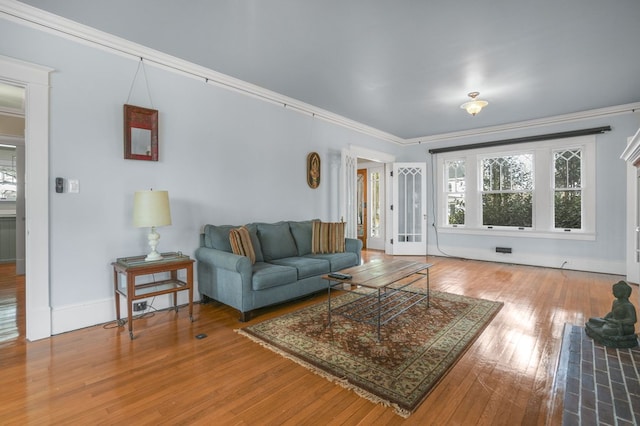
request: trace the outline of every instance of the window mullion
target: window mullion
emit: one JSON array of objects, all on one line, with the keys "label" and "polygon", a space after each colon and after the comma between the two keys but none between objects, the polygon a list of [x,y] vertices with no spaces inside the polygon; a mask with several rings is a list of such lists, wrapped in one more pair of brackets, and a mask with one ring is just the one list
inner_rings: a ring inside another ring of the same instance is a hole
[{"label": "window mullion", "polygon": [[553,186],[554,170],[551,151],[548,149],[536,149],[535,156],[535,169],[536,173],[534,178],[535,186],[533,206],[533,213],[534,217],[533,224],[534,229],[542,231],[549,231],[553,229],[553,199],[554,195]]},{"label": "window mullion", "polygon": [[480,187],[482,181],[480,177],[481,169],[479,166],[479,160],[474,156],[467,156],[465,159],[467,166],[467,173],[466,198],[467,202],[466,219],[466,226],[473,228],[477,228],[481,226],[481,219],[482,215],[481,208],[481,198]]}]

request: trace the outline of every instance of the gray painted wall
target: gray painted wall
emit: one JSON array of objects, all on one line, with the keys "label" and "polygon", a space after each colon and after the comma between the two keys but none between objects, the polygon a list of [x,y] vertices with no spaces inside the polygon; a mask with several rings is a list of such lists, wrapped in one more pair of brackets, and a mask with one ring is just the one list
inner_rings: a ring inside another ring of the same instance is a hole
[{"label": "gray painted wall", "polygon": [[[50,109],[50,207],[51,307],[89,304],[95,301],[113,298],[111,262],[116,258],[147,252],[146,229],[134,228],[132,224],[133,191],[152,188],[169,190],[173,225],[159,229],[161,251],[173,250],[193,254],[198,245],[200,229],[206,224],[241,224],[252,221],[320,218],[326,220],[339,220],[337,190],[341,149],[353,144],[378,151],[393,152],[399,147],[282,107],[148,65],[146,69],[153,105],[159,112],[159,162],[123,160],[123,105],[127,100],[138,62],[135,58],[120,56],[3,20],[0,29],[0,55],[52,67]],[[319,152],[322,160],[322,180],[319,189],[310,189],[306,182],[306,156],[311,151]],[[54,178],[79,179],[80,193],[55,194]],[[150,107],[143,77],[139,74],[129,103]]]},{"label": "gray painted wall", "polygon": [[[428,189],[428,198],[430,205],[428,209],[429,223],[428,241],[430,254],[440,255],[444,252],[449,255],[496,261],[534,264],[560,268],[566,260],[567,269],[584,269],[625,274],[626,212],[626,163],[619,158],[626,146],[627,138],[634,135],[640,125],[640,116],[636,113],[580,121],[567,124],[507,132],[485,136],[470,137],[447,141],[446,146],[452,146],[514,138],[610,125],[613,130],[597,136],[596,147],[596,241],[563,240],[544,238],[518,238],[441,233],[436,238],[436,231],[431,225],[434,221],[432,197],[433,183],[431,172],[431,156],[427,150],[446,145],[442,143],[425,146],[419,145],[407,148],[402,153],[401,157],[407,161],[422,157],[426,159],[429,166]],[[513,254],[509,255],[495,253],[495,246],[513,247]],[[604,264],[613,269],[602,269]]]},{"label": "gray painted wall", "polygon": [[[198,244],[198,234],[204,224],[241,224],[252,221],[317,218],[338,220],[338,183],[340,150],[351,144],[396,155],[399,161],[429,161],[426,146],[418,145],[404,148],[274,105],[149,65],[145,67],[154,107],[160,110],[160,162],[123,160],[122,104],[126,103],[138,61],[6,21],[0,27],[0,54],[56,69],[51,76],[50,129],[50,199],[51,303],[54,310],[77,306],[112,306],[112,271],[109,263],[117,257],[145,253],[147,230],[132,227],[132,194],[139,189],[166,189],[170,192],[173,226],[160,228],[160,251],[179,250],[192,255]],[[522,133],[533,134],[610,124],[614,131],[598,137],[597,160],[597,240],[593,242],[517,239],[490,240],[485,237],[440,235],[440,243],[456,256],[456,250],[488,250],[501,244],[532,255],[553,253],[593,259],[603,258],[625,264],[625,164],[618,158],[629,136],[634,134],[639,124],[637,116],[627,115],[562,126],[532,129]],[[306,155],[316,150],[322,158],[322,182],[318,190],[309,189],[305,179]],[[53,181],[57,176],[80,180],[79,194],[55,194]],[[139,75],[129,103],[150,107],[143,78]],[[430,252],[435,255],[435,235],[430,227]],[[496,136],[460,141],[469,143],[501,138]],[[96,316],[98,318],[113,316],[113,310]]]}]

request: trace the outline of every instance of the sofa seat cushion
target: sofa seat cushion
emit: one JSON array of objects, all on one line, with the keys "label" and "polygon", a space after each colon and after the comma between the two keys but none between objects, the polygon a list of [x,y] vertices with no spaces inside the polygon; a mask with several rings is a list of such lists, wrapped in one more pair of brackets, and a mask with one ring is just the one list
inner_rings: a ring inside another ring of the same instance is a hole
[{"label": "sofa seat cushion", "polygon": [[254,290],[261,290],[287,284],[294,283],[298,280],[296,268],[287,266],[278,265],[262,262],[256,262],[252,267],[253,274],[252,281],[252,286]]},{"label": "sofa seat cushion", "polygon": [[331,273],[337,271],[350,267],[357,266],[358,262],[358,257],[356,253],[350,252],[343,252],[345,253],[321,254],[314,254],[305,256],[306,258],[317,259],[327,260],[330,264]]},{"label": "sofa seat cushion", "polygon": [[326,259],[303,257],[288,257],[290,258],[279,259],[272,261],[273,264],[294,267],[297,271],[298,280],[310,277],[328,273],[330,272],[330,262]]}]

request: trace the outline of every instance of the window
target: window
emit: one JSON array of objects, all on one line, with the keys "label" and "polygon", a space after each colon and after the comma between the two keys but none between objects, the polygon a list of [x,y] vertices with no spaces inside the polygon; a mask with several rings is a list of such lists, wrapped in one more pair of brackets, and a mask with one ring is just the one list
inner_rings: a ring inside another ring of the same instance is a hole
[{"label": "window", "polygon": [[465,164],[464,160],[446,161],[447,179],[447,223],[455,226],[465,224]]},{"label": "window", "polygon": [[591,240],[595,238],[595,135],[581,137],[490,147],[436,154],[438,183],[439,190],[436,200],[436,221],[439,231],[478,234]]},{"label": "window", "polygon": [[571,150],[557,151],[554,154],[555,171],[554,176],[554,216],[555,228],[570,229],[581,229],[582,221],[582,191],[581,187],[582,177],[582,149],[569,149]]},{"label": "window", "polygon": [[488,226],[532,227],[532,222],[533,170],[533,154],[520,154],[515,155],[491,157],[482,159],[482,224]]}]

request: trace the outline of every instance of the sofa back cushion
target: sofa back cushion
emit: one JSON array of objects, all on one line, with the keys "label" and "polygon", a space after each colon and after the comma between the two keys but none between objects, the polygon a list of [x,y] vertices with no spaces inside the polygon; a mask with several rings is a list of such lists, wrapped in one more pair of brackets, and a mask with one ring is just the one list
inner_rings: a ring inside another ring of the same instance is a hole
[{"label": "sofa back cushion", "polygon": [[231,229],[237,228],[237,226],[229,225],[215,225],[207,224],[204,229],[204,239],[205,247],[211,248],[228,252],[232,252],[229,236]]},{"label": "sofa back cushion", "polygon": [[[238,228],[238,225],[215,225],[207,224],[204,229],[204,247],[225,251],[231,253],[232,251],[229,234],[232,229]],[[255,224],[245,225],[249,232],[255,256],[255,261],[260,262],[264,261],[261,249],[261,245],[257,235],[257,228]]]},{"label": "sofa back cushion", "polygon": [[311,253],[312,249],[312,221],[300,221],[298,222],[290,221],[289,224],[291,232],[296,244],[297,248],[297,256],[303,256]]},{"label": "sofa back cushion", "polygon": [[264,261],[269,262],[275,259],[279,259],[287,257],[296,257],[298,252],[295,241],[290,231],[288,222],[279,222],[274,224],[260,223],[256,224],[258,237],[261,245]]}]

